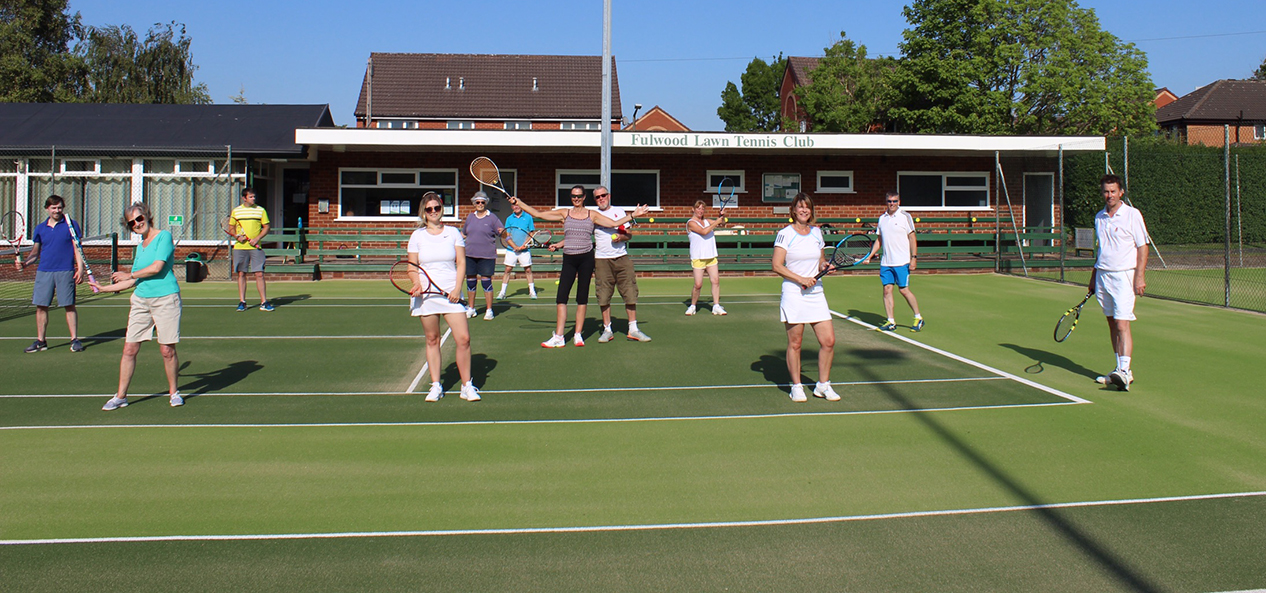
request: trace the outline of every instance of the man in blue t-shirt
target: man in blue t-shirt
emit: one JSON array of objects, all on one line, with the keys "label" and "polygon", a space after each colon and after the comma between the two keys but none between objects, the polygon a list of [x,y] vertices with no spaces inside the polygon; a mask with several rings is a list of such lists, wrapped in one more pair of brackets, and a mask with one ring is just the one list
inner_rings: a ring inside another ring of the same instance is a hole
[{"label": "man in blue t-shirt", "polygon": [[536,231],[533,218],[523,210],[520,204],[516,202],[512,206],[513,213],[507,217],[504,226],[503,236],[506,242],[506,253],[504,261],[504,272],[502,284],[497,298],[504,300],[513,267],[520,266],[525,270],[529,290],[530,298],[536,299],[537,295],[534,284],[530,246],[531,235]]},{"label": "man in blue t-shirt", "polygon": [[26,264],[39,260],[34,283],[32,302],[36,307],[37,338],[24,352],[31,353],[47,350],[47,330],[49,310],[55,294],[59,305],[64,308],[71,339],[70,352],[81,352],[84,348],[77,334],[76,286],[84,277],[85,265],[73,241],[68,225],[73,223],[77,235],[82,236],[81,228],[64,216],[64,199],[52,194],[44,203],[48,218],[37,226],[32,233],[33,248],[25,262],[19,261],[14,265],[21,271]]}]

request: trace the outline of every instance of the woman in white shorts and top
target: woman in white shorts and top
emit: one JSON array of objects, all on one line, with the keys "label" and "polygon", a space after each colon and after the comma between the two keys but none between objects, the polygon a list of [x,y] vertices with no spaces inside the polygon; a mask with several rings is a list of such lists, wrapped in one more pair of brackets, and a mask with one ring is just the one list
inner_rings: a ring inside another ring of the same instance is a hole
[{"label": "woman in white shorts and top", "polygon": [[815,218],[813,201],[806,193],[800,193],[792,200],[791,211],[793,222],[776,234],[772,265],[773,271],[783,278],[780,305],[780,319],[784,324],[788,339],[786,359],[791,381],[790,396],[793,402],[807,402],[800,373],[801,348],[805,326],[810,324],[819,343],[819,378],[812,395],[836,402],[841,398],[832,388],[829,377],[834,354],[835,334],[831,315],[821,282],[814,276],[828,265],[823,253],[825,243],[821,230],[813,224]]},{"label": "woman in white shorts and top", "polygon": [[441,376],[441,345],[440,316],[444,318],[450,328],[456,348],[456,363],[462,383],[460,397],[468,401],[480,401],[480,395],[471,378],[471,348],[466,309],[460,302],[461,291],[457,281],[465,276],[466,261],[464,240],[459,229],[442,225],[443,199],[435,192],[427,192],[422,199],[423,225],[412,233],[407,248],[408,261],[421,266],[441,290],[445,290],[449,295],[421,294],[427,285],[416,272],[411,270],[410,277],[414,284],[411,291],[410,310],[412,316],[421,318],[426,340],[426,358],[432,383],[425,401],[430,402],[438,401],[444,394]]},{"label": "woman in white shorts and top", "polygon": [[723,225],[728,221],[722,216],[714,221],[704,217],[708,205],[702,200],[697,200],[694,205],[692,216],[687,223],[689,242],[689,250],[694,280],[690,304],[684,315],[690,316],[696,313],[698,300],[700,296],[705,270],[711,282],[712,304],[711,312],[715,315],[727,315],[726,310],[720,305],[718,254],[714,230]]},{"label": "woman in white shorts and top", "polygon": [[109,411],[128,406],[127,393],[135,369],[136,359],[142,342],[151,340],[156,329],[169,389],[169,404],[173,407],[183,406],[184,402],[177,385],[179,364],[175,345],[179,342],[182,307],[179,285],[173,272],[175,247],[170,232],[157,230],[153,225],[153,214],[145,203],[134,203],[124,210],[123,225],[142,238],[134,253],[131,271],[112,273],[112,283],[106,286],[93,285],[103,292],[117,292],[136,287],[130,299],[130,308],[117,392],[101,409]]}]

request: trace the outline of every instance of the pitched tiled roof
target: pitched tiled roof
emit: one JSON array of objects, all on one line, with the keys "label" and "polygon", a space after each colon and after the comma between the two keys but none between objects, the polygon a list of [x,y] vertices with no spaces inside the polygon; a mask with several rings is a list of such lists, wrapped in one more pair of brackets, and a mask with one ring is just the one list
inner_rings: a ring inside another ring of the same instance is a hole
[{"label": "pitched tiled roof", "polygon": [[[602,119],[602,56],[373,53],[372,117],[539,119]],[[622,117],[618,80],[613,56],[612,61],[612,118],[618,120]],[[355,116],[365,117],[369,80],[363,80]]]},{"label": "pitched tiled roof", "polygon": [[1249,121],[1266,121],[1266,81],[1252,80],[1219,80],[1196,90],[1156,110],[1157,123],[1163,124],[1180,121],[1221,121],[1229,123],[1242,120]]},{"label": "pitched tiled roof", "polygon": [[820,58],[808,57],[802,57],[788,56],[788,69],[791,74],[793,83],[797,86],[809,85],[810,81],[808,74],[817,67]]}]

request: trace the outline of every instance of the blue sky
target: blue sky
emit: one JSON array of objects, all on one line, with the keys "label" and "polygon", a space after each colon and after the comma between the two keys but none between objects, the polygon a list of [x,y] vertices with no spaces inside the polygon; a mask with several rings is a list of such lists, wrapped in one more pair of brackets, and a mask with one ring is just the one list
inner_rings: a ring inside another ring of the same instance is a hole
[{"label": "blue sky", "polygon": [[[127,24],[142,33],[155,22],[183,22],[192,41],[197,81],[207,84],[214,102],[226,103],[243,88],[250,103],[330,104],[336,123],[349,124],[370,52],[489,53],[600,55],[602,50],[602,0],[584,0],[455,2],[384,0],[216,0],[71,0],[70,11],[79,11],[87,25]],[[715,113],[726,81],[736,82],[751,58],[779,55],[817,56],[844,31],[872,54],[898,55],[902,32],[908,26],[901,12],[905,2],[889,0],[685,1],[613,0],[612,48],[618,63],[624,114],[630,117],[635,103],[661,106],[694,130],[721,130],[723,125]],[[1154,84],[1182,95],[1220,78],[1247,78],[1266,57],[1266,3],[1262,0],[1155,0],[1145,3],[1127,0],[1085,0],[1080,6],[1096,10],[1103,28],[1146,51]]]}]

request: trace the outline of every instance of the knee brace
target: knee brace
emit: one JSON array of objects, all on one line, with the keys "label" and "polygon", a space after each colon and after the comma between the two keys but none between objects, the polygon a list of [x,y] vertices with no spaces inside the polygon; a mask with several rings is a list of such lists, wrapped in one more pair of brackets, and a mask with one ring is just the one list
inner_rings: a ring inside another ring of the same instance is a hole
[{"label": "knee brace", "polygon": [[468,291],[474,291],[476,288],[477,279],[474,277],[469,277],[466,281]]},{"label": "knee brace", "polygon": [[493,286],[493,282],[491,278],[483,278],[480,283],[484,291],[484,292],[488,292],[492,290]]}]

